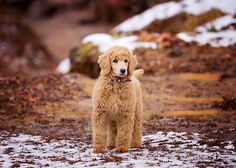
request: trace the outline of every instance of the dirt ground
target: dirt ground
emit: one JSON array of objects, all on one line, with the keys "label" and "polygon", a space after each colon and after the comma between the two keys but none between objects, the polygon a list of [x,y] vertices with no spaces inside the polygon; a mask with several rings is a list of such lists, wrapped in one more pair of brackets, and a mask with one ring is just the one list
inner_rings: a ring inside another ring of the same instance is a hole
[{"label": "dirt ground", "polygon": [[[105,167],[121,165],[125,167],[135,167],[139,165],[148,166],[173,166],[188,165],[204,167],[206,166],[221,167],[233,167],[235,160],[235,148],[231,147],[236,145],[235,137],[236,135],[236,116],[235,112],[236,105],[235,92],[228,92],[236,86],[236,78],[231,78],[220,80],[220,74],[190,73],[184,73],[176,74],[155,75],[147,75],[141,79],[144,96],[143,149],[133,149],[125,154],[119,154],[114,151],[108,151],[104,154],[100,155],[93,154],[91,145],[92,143],[92,135],[90,118],[91,110],[91,92],[95,80],[79,74],[58,75],[52,74],[29,82],[29,86],[23,84],[27,89],[22,86],[22,80],[1,78],[1,91],[5,96],[5,100],[1,99],[0,102],[5,105],[0,112],[1,130],[0,136],[2,147],[0,151],[3,151],[1,162],[5,165],[8,158],[15,167],[35,165],[44,166],[90,166],[97,167],[101,166]],[[19,91],[18,97],[14,97],[15,91]],[[37,158],[34,153],[38,153]],[[136,163],[138,159],[141,163]]]},{"label": "dirt ground", "polygon": [[[222,80],[220,74],[216,73],[173,73],[175,74],[155,75],[146,75],[141,80],[143,85],[144,101],[144,134],[154,133],[155,131],[200,132],[221,140],[230,140],[234,141],[236,120],[235,113],[236,104],[235,93],[232,89],[235,89],[236,83],[236,78],[227,78]],[[15,132],[22,131],[38,135],[42,135],[64,138],[80,136],[84,135],[86,136],[91,134],[90,116],[91,110],[91,93],[95,80],[79,74],[57,75],[52,74],[47,76],[35,79],[26,86],[27,81],[23,81],[16,79],[2,78],[1,81],[2,94],[6,97],[0,101],[5,104],[1,113],[2,130],[7,129]],[[16,91],[20,92],[18,97],[14,97]],[[30,103],[25,106],[25,100]],[[24,111],[29,112],[21,116]],[[17,115],[11,117],[12,112]],[[18,104],[19,108],[13,109]],[[29,92],[25,91],[26,87]],[[77,129],[81,127],[84,129]]]}]

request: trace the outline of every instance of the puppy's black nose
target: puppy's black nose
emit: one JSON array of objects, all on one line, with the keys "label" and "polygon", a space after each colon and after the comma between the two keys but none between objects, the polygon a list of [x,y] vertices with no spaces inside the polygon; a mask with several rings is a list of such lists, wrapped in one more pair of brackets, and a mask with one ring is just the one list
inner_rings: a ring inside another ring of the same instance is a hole
[{"label": "puppy's black nose", "polygon": [[123,75],[126,71],[126,69],[122,69],[124,68],[120,69],[120,71]]}]

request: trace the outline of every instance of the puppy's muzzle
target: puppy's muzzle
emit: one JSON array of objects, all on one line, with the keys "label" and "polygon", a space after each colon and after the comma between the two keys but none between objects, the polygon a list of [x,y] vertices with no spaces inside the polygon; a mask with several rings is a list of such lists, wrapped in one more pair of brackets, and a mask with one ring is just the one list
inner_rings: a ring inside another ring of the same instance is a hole
[{"label": "puppy's muzzle", "polygon": [[120,72],[121,74],[125,74],[126,73],[126,69],[122,68],[121,67]]}]

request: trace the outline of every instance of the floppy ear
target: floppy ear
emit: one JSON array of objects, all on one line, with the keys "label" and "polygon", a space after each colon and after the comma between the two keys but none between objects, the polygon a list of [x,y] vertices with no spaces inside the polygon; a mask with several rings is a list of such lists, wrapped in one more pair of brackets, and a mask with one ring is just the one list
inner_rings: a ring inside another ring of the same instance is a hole
[{"label": "floppy ear", "polygon": [[137,60],[136,56],[131,53],[129,64],[128,68],[129,72],[129,74],[128,72],[129,76],[132,76],[133,74],[133,72],[137,64]]},{"label": "floppy ear", "polygon": [[101,69],[101,74],[105,75],[109,75],[111,70],[111,68],[109,58],[107,55],[103,54],[104,55],[100,55],[98,59],[98,64],[100,65]]}]

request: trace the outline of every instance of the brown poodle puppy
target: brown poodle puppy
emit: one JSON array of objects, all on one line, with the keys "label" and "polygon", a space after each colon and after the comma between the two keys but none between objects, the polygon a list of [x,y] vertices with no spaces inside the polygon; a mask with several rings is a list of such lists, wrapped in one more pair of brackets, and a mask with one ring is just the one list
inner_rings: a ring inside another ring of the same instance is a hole
[{"label": "brown poodle puppy", "polygon": [[142,94],[140,84],[137,78],[143,74],[143,69],[133,71],[137,63],[136,57],[125,47],[116,46],[111,48],[103,55],[99,56],[98,62],[101,68],[100,75],[95,85],[93,93],[93,110],[92,115],[93,137],[93,144],[94,152],[104,152],[106,146],[110,148],[116,148],[117,151],[122,152],[126,152],[131,147],[141,147],[142,143],[142,115],[143,111],[142,100]]}]

